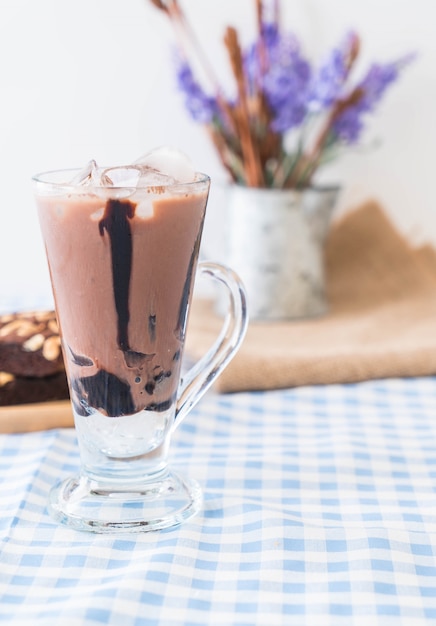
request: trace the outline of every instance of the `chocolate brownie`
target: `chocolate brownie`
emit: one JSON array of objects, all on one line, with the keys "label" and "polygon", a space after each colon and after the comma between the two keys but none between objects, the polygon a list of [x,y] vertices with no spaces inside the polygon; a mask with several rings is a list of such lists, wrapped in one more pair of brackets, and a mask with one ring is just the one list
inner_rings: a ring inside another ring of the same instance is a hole
[{"label": "chocolate brownie", "polygon": [[35,311],[14,313],[0,316],[0,406],[63,399],[68,397],[68,390],[57,322],[54,311]]},{"label": "chocolate brownie", "polygon": [[32,377],[20,377],[4,372],[0,372],[0,406],[20,405],[29,403],[46,402],[56,400],[63,400],[69,398],[68,386],[65,372],[60,372],[56,374],[42,378]]}]

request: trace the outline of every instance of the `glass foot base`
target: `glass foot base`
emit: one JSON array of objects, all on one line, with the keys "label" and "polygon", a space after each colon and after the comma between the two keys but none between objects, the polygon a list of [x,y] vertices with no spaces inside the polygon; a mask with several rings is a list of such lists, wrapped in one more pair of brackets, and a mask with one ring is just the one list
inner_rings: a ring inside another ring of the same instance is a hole
[{"label": "glass foot base", "polygon": [[164,475],[143,483],[125,484],[102,483],[84,476],[70,478],[57,485],[51,490],[49,500],[49,511],[54,519],[74,529],[100,533],[129,533],[153,531],[177,526],[200,511],[202,504],[202,493],[197,481],[183,479],[177,474],[166,471]]}]

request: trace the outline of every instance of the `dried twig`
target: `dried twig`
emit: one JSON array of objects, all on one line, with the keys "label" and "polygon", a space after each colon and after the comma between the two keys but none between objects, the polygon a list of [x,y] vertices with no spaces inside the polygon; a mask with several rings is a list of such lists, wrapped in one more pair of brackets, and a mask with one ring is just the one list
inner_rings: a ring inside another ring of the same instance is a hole
[{"label": "dried twig", "polygon": [[153,5],[158,9],[164,11],[162,12],[168,13],[168,8],[165,3],[161,0],[150,0]]},{"label": "dried twig", "polygon": [[236,81],[238,93],[238,103],[235,107],[234,111],[234,115],[236,119],[236,125],[240,132],[241,148],[246,166],[246,177],[248,186],[258,187],[262,186],[264,182],[263,174],[260,160],[251,131],[249,109],[247,101],[247,92],[241,51],[236,30],[232,27],[228,27],[225,34],[224,42],[229,54],[232,70]]}]

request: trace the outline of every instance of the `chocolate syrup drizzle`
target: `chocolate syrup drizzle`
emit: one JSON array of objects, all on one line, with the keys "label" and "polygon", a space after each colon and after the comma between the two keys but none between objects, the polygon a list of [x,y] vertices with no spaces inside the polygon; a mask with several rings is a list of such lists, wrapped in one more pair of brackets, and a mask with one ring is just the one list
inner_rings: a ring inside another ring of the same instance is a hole
[{"label": "chocolate syrup drizzle", "polygon": [[129,220],[134,217],[136,205],[128,200],[109,199],[106,204],[104,216],[99,223],[100,236],[104,236],[105,229],[110,239],[114,296],[118,322],[118,332],[117,341],[122,351],[129,351],[128,334],[128,325],[130,317],[129,308],[129,292],[132,258],[132,238]]},{"label": "chocolate syrup drizzle", "polygon": [[181,342],[183,342],[185,337],[188,308],[188,304],[191,291],[195,265],[198,257],[200,244],[200,237],[197,237],[190,259],[187,275],[185,281],[181,300],[178,315],[178,321],[176,329],[176,335]]},{"label": "chocolate syrup drizzle", "polygon": [[[98,225],[100,236],[104,236],[106,231],[110,240],[113,289],[117,319],[117,343],[125,355],[127,366],[131,365],[136,361],[140,361],[143,356],[130,350],[128,338],[128,325],[130,317],[129,306],[129,293],[132,259],[132,238],[129,220],[134,217],[136,205],[128,200],[109,199],[106,204],[104,214]],[[134,412],[135,408],[129,385],[114,375],[101,369],[98,373],[92,376],[79,377],[72,381],[72,387],[75,393],[74,403],[76,412],[85,416],[90,413],[89,407],[102,409],[110,416],[117,416],[130,414]],[[84,366],[93,366],[93,361],[87,357],[75,354],[71,350],[74,363]],[[76,398],[81,398],[78,403]]]}]

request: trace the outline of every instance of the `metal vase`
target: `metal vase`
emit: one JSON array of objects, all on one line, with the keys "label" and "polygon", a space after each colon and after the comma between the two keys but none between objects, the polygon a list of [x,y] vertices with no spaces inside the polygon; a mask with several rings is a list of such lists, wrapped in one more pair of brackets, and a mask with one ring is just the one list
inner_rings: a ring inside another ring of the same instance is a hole
[{"label": "metal vase", "polygon": [[339,191],[339,187],[318,187],[299,191],[294,190],[263,189],[233,186],[229,188],[227,252],[226,263],[239,274],[245,284],[250,320],[289,320],[319,316],[327,312],[325,280],[324,244]]}]

